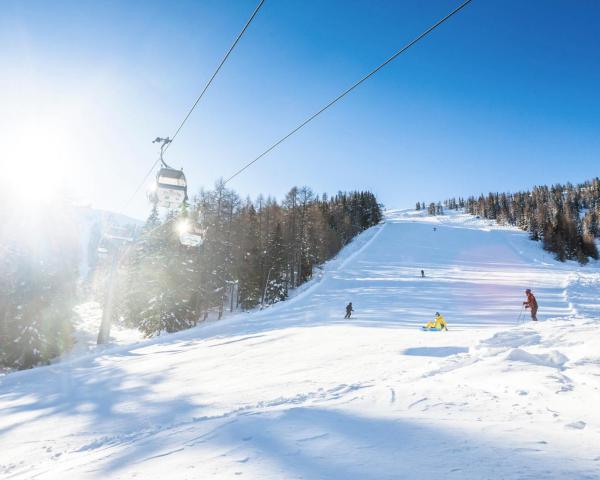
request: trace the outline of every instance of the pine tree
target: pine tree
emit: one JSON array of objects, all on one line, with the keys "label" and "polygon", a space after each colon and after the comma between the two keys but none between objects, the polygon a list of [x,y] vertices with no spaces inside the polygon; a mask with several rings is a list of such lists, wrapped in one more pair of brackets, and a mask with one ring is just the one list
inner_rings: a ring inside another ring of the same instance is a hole
[{"label": "pine tree", "polygon": [[119,289],[125,296],[119,303],[122,307],[119,314],[125,317],[128,323],[136,325],[146,336],[154,336],[164,332],[174,332],[196,325],[199,316],[198,293],[200,280],[199,249],[182,246],[174,226],[187,217],[170,212],[165,223],[160,224],[152,214],[146,223],[141,238],[126,260],[126,275],[118,280],[128,287]]},{"label": "pine tree", "polygon": [[236,279],[239,283],[239,288],[238,292],[239,300],[242,309],[246,310],[254,307],[260,303],[262,294],[261,285],[261,266],[260,243],[258,217],[255,209],[249,198],[239,215],[236,227],[236,253],[235,257],[236,271]]},{"label": "pine tree", "polygon": [[267,258],[269,258],[268,269],[264,281],[265,287],[265,303],[275,303],[285,299],[288,293],[288,289],[286,255],[286,249],[284,241],[282,225],[278,221],[272,234],[269,239],[267,249]]}]

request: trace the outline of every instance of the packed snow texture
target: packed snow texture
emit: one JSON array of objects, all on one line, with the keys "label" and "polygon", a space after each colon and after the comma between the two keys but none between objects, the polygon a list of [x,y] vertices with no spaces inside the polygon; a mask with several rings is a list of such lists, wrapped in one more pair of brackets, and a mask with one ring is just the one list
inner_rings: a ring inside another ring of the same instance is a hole
[{"label": "packed snow texture", "polygon": [[[558,264],[524,233],[461,214],[430,218],[414,211],[391,211],[382,224],[361,234],[291,299],[267,309],[204,324],[195,329],[27,371],[10,374],[0,378],[0,477],[13,479],[200,478],[384,480],[399,479],[600,478],[600,344],[598,322],[600,271],[597,265]],[[520,309],[526,287],[532,288],[540,305],[539,322],[533,323]],[[424,332],[419,329],[438,310],[449,323],[449,332]],[[345,304],[352,300],[356,311],[350,320],[343,320]]]}]

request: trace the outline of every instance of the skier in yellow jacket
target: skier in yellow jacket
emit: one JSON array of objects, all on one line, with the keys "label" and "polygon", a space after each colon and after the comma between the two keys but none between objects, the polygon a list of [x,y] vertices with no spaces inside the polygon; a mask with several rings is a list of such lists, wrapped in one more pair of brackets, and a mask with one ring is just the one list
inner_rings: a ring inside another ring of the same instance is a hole
[{"label": "skier in yellow jacket", "polygon": [[437,313],[436,311],[434,320],[431,321],[426,324],[423,328],[427,330],[433,329],[437,330],[441,330],[444,329],[444,330],[448,331],[447,326],[447,324],[443,316],[438,312]]}]

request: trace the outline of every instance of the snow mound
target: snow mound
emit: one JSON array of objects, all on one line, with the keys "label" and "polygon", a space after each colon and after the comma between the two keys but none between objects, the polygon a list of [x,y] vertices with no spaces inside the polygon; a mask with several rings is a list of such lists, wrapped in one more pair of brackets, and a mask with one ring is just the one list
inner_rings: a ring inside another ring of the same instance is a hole
[{"label": "snow mound", "polygon": [[558,351],[554,350],[547,354],[533,354],[519,348],[511,350],[506,359],[510,361],[515,361],[553,368],[563,368],[564,364],[569,361],[568,357]]},{"label": "snow mound", "polygon": [[541,337],[539,333],[531,330],[511,330],[509,331],[499,332],[490,338],[482,341],[479,345],[486,347],[498,348],[507,347],[514,348],[526,346],[538,345],[541,341]]}]

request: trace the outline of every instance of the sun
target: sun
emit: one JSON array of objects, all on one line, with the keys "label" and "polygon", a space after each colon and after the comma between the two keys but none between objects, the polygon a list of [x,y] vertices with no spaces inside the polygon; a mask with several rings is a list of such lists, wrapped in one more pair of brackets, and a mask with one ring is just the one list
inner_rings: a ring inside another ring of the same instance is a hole
[{"label": "sun", "polygon": [[71,148],[73,142],[69,135],[68,126],[58,118],[38,118],[26,118],[12,126],[7,142],[4,146],[2,174],[3,188],[9,190],[11,198],[22,206],[34,204],[41,204],[46,201],[53,200],[62,192],[69,189],[76,181],[76,174],[72,159]]}]

